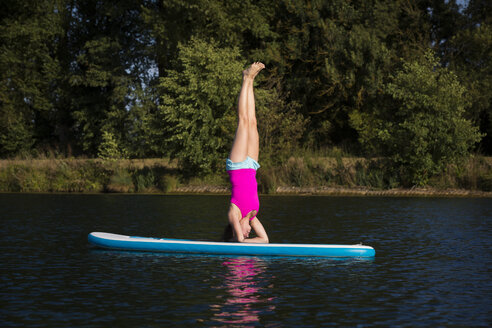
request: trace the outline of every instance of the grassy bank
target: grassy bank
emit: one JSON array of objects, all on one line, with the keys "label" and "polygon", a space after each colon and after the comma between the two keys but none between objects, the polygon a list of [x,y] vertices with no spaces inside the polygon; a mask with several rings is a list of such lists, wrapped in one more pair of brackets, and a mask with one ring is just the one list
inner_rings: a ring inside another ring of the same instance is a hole
[{"label": "grassy bank", "polygon": [[[444,174],[433,177],[425,188],[415,189],[401,188],[397,173],[390,170],[384,160],[376,159],[329,157],[315,157],[291,158],[278,168],[264,164],[258,172],[259,192],[266,194],[303,193],[326,194],[385,195],[422,195],[426,194],[463,196],[470,195],[492,196],[492,158],[476,156],[458,166],[450,166]],[[178,169],[176,163],[167,159],[149,159],[108,161],[96,159],[27,159],[23,160],[0,160],[0,192],[61,192],[176,193],[227,193],[229,186],[228,178],[225,172],[200,178],[185,178]]]}]

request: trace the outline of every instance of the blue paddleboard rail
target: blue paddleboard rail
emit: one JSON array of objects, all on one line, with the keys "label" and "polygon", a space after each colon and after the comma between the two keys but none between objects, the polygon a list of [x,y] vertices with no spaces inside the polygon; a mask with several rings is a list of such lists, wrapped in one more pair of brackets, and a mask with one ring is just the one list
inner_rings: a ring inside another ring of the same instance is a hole
[{"label": "blue paddleboard rail", "polygon": [[262,256],[295,256],[318,257],[375,257],[375,251],[372,247],[361,245],[336,245],[314,244],[278,244],[272,243],[266,244],[225,242],[197,241],[180,239],[141,237],[123,235],[101,232],[91,232],[88,237],[88,241],[92,244],[96,246],[108,249],[159,252],[187,253],[206,254],[233,255]]}]

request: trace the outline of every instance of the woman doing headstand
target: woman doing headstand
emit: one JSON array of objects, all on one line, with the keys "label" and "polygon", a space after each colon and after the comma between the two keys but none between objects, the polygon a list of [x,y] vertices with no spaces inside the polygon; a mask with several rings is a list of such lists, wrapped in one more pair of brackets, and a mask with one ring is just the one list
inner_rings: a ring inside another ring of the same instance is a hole
[{"label": "woman doing headstand", "polygon": [[[226,163],[226,169],[230,177],[231,185],[231,201],[228,213],[228,219],[229,223],[224,234],[224,240],[232,240],[240,242],[268,243],[268,236],[263,226],[257,216],[259,209],[259,202],[257,189],[256,170],[261,166],[258,164],[259,146],[259,138],[256,121],[255,102],[253,88],[253,82],[256,75],[266,66],[259,62],[255,62],[247,69],[243,71],[243,81],[238,102],[238,123],[232,148]],[[256,232],[256,237],[248,238],[252,228]]]}]

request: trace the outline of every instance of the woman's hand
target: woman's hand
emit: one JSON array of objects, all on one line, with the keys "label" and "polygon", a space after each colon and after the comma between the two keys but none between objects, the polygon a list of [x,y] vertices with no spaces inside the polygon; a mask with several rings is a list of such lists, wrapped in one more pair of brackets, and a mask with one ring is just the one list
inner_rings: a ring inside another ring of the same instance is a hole
[{"label": "woman's hand", "polygon": [[[248,215],[240,220],[240,223],[244,238],[243,240],[237,240],[241,242],[252,243],[270,243],[266,232],[263,226],[257,217],[255,217],[258,211],[251,211]],[[248,238],[252,227],[255,232],[257,237],[252,238]],[[254,219],[249,220],[254,217]]]},{"label": "woman's hand", "polygon": [[255,217],[257,213],[258,212],[254,210],[250,212],[249,212],[246,217],[242,218],[240,221],[240,223],[242,230],[244,238],[248,238],[251,231],[251,227],[250,223],[251,219]]},{"label": "woman's hand", "polygon": [[[257,211],[252,211],[248,213],[246,217],[241,218],[241,214],[239,208],[232,203],[228,214],[229,222],[233,228],[234,237],[238,242],[261,243],[268,243],[269,241],[267,234],[261,223],[258,218],[255,218],[250,221],[250,219],[256,216]],[[248,238],[252,228],[253,228],[257,236],[253,238]]]}]

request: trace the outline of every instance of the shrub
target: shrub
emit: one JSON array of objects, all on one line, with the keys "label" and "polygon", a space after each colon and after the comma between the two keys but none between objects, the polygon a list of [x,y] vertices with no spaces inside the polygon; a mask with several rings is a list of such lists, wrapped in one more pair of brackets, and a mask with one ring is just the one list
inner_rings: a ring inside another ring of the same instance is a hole
[{"label": "shrub", "polygon": [[149,168],[143,168],[145,169],[138,170],[133,173],[133,180],[136,192],[141,192],[150,191],[154,189],[156,185],[155,182],[155,177],[153,171]]},{"label": "shrub", "polygon": [[257,171],[258,191],[261,193],[268,194],[272,194],[276,192],[277,186],[277,181],[276,170],[273,168],[269,168],[265,166],[264,166],[259,170]]},{"label": "shrub", "polygon": [[102,141],[98,148],[98,157],[102,159],[109,160],[124,158],[123,153],[120,148],[114,136],[111,132],[104,131],[102,137]]},{"label": "shrub", "polygon": [[110,192],[134,192],[134,187],[132,175],[125,169],[117,169],[110,178],[109,182],[106,187],[106,190]]},{"label": "shrub", "polygon": [[376,149],[383,155],[388,156],[401,174],[401,180],[406,185],[425,185],[431,176],[443,172],[449,163],[455,163],[468,155],[471,148],[474,144],[480,141],[481,136],[477,127],[473,126],[471,122],[464,118],[465,108],[468,104],[464,88],[459,82],[455,74],[447,69],[442,67],[432,51],[428,51],[422,59],[412,62],[404,62],[402,67],[385,87],[384,94],[388,105],[383,108],[374,108],[372,113],[353,112],[351,116],[351,123],[359,133],[361,143],[365,145],[367,150]]},{"label": "shrub", "polygon": [[168,70],[160,85],[163,89],[162,104],[159,108],[159,124],[168,127],[165,135],[157,135],[165,141],[161,146],[163,152],[170,150],[172,156],[178,158],[181,169],[190,176],[205,175],[223,167],[223,162],[232,142],[235,126],[235,106],[241,80],[241,72],[244,64],[240,61],[240,53],[238,48],[221,48],[213,40],[208,42],[194,38],[189,43],[180,45],[179,58],[177,58],[182,67],[181,71]]},{"label": "shrub", "polygon": [[158,185],[161,190],[167,193],[176,190],[179,185],[179,180],[176,176],[168,174],[163,174],[160,178]]}]

